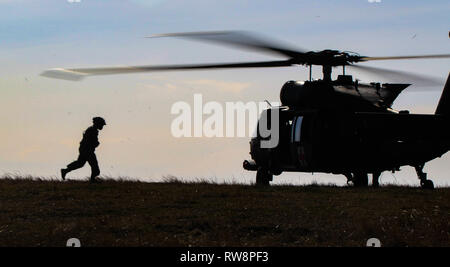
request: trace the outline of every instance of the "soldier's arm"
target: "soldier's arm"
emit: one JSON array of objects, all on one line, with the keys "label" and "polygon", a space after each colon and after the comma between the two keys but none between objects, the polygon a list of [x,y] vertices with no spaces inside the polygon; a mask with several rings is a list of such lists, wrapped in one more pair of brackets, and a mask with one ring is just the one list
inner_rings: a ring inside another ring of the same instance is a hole
[{"label": "soldier's arm", "polygon": [[98,137],[98,133],[95,129],[91,128],[90,128],[86,130],[84,138],[86,142],[86,143],[90,144],[95,147],[97,147],[99,144]]}]

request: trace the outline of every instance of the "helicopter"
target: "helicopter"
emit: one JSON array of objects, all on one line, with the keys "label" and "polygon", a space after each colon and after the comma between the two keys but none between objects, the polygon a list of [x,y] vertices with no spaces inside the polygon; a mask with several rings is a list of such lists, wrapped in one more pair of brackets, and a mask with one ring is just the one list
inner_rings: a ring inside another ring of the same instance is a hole
[{"label": "helicopter", "polygon": [[[415,168],[421,187],[425,189],[434,189],[434,184],[422,170],[426,163],[446,153],[450,148],[450,131],[448,126],[450,117],[450,73],[434,114],[410,114],[409,110],[397,111],[391,108],[394,101],[410,84],[430,84],[434,82],[428,77],[404,72],[366,66],[357,64],[370,61],[445,58],[450,58],[449,54],[376,57],[362,56],[353,52],[333,50],[311,51],[290,48],[277,42],[264,39],[248,32],[234,31],[159,34],[148,37],[177,37],[223,44],[283,56],[285,60],[207,64],[118,67],[51,69],[40,74],[47,77],[77,81],[89,76],[158,71],[216,69],[253,68],[300,66],[309,67],[309,81],[287,81],[280,90],[281,106],[269,108],[262,113],[258,125],[266,117],[269,127],[278,127],[280,137],[276,146],[268,148],[261,147],[261,143],[268,138],[259,132],[250,140],[250,159],[243,161],[243,169],[256,172],[256,185],[268,186],[274,177],[284,172],[329,173],[346,176],[348,183],[357,187],[367,187],[369,183],[368,174],[372,174],[372,186],[379,187],[379,176],[386,171],[399,171],[401,166],[411,166]],[[345,73],[347,67],[387,77],[397,77],[411,83],[362,83]],[[322,79],[312,79],[312,66],[321,66],[323,75]],[[276,111],[279,117],[277,125],[271,125],[270,114]],[[335,67],[342,67],[342,73],[333,81],[332,72]]]}]

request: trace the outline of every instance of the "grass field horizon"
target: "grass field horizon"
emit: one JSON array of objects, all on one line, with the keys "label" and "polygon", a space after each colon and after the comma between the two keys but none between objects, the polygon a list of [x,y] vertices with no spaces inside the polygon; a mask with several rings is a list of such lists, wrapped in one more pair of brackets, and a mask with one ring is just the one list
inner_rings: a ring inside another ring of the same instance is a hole
[{"label": "grass field horizon", "polygon": [[263,188],[246,184],[216,183],[212,180],[184,181],[176,177],[167,177],[165,181],[156,183],[118,179],[107,179],[99,184],[90,184],[84,180],[48,180],[37,177],[18,177],[6,176],[0,179],[0,246],[65,246],[68,238],[79,238],[83,246],[233,246],[241,247],[256,246],[364,246],[369,238],[379,238],[384,246],[450,246],[450,188],[441,187],[431,191],[409,186],[383,186],[379,188],[357,188],[315,184],[304,186],[280,185]]},{"label": "grass field horizon", "polygon": [[[186,177],[167,174],[168,175],[163,175],[158,178],[150,177],[140,177],[120,175],[116,176],[112,175],[103,175],[99,176],[99,180],[106,182],[127,182],[150,183],[172,183],[195,184],[228,185],[244,185],[251,186],[255,185],[255,180],[251,179],[235,177],[227,178],[210,177],[198,176],[186,176]],[[0,180],[16,180],[58,182],[89,182],[89,176],[72,176],[62,180],[60,176],[56,175],[38,176],[16,172],[10,173],[7,172],[0,175]],[[351,187],[351,184],[345,183],[345,178],[341,177],[335,181],[322,181],[320,175],[315,179],[302,179],[300,176],[297,180],[302,182],[300,183],[289,181],[280,181],[275,177],[270,186],[296,186],[300,187],[309,186],[320,186],[343,187]],[[380,180],[380,185],[383,187],[401,187],[420,188],[419,179],[406,182],[404,181],[386,181]],[[437,188],[450,188],[450,183],[439,183],[434,185]],[[369,188],[371,185],[371,179],[369,179]]]}]

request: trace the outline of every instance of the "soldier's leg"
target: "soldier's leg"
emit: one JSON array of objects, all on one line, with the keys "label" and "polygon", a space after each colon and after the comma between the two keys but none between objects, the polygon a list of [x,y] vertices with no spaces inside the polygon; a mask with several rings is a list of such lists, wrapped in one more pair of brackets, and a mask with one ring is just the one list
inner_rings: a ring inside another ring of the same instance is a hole
[{"label": "soldier's leg", "polygon": [[82,154],[80,154],[77,160],[73,162],[68,165],[67,166],[66,171],[69,172],[83,167],[85,164],[87,160],[86,157]]},{"label": "soldier's leg", "polygon": [[99,168],[97,159],[95,153],[90,153],[87,159],[87,160],[91,167],[91,181],[94,181],[96,177],[100,174],[100,170]]},{"label": "soldier's leg", "polygon": [[82,153],[80,153],[78,159],[66,166],[68,167],[64,169],[61,169],[61,175],[63,180],[65,180],[65,175],[71,171],[81,168],[85,165],[86,161],[86,158],[84,154]]}]

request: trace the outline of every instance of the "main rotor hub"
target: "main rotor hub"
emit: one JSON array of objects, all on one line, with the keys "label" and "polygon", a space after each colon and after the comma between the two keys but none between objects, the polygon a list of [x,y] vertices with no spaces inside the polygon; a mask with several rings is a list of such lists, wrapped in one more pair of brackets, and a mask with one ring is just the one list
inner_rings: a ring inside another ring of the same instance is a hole
[{"label": "main rotor hub", "polygon": [[[322,66],[323,77],[323,81],[331,81],[332,67],[343,66],[343,73],[345,76],[345,66],[357,62],[363,61],[365,57],[361,57],[358,53],[350,52],[345,51],[343,52],[336,50],[332,50],[326,49],[328,50],[317,51],[319,52],[312,51],[303,53],[301,57],[295,57],[291,59],[295,64],[308,65],[312,68],[312,65],[318,65]],[[311,79],[312,72],[310,69],[310,81]]]},{"label": "main rotor hub", "polygon": [[363,61],[363,57],[355,53],[351,52],[343,52],[336,50],[323,50],[317,52],[313,51],[307,52],[298,57],[293,57],[292,61],[298,63],[296,64],[309,65],[333,66],[342,66],[349,65],[356,62]]}]

